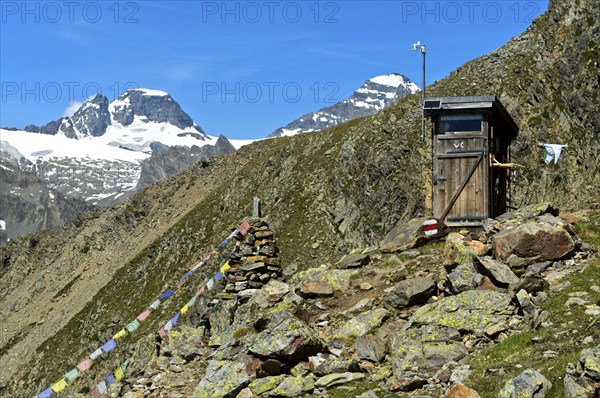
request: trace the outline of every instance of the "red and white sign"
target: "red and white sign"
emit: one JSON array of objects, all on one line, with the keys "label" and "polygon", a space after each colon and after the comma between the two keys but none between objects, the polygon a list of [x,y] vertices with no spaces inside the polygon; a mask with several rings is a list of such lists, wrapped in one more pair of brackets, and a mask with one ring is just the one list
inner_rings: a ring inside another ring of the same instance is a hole
[{"label": "red and white sign", "polygon": [[435,219],[429,219],[424,222],[423,227],[424,232],[426,236],[430,236],[438,234],[438,221]]}]

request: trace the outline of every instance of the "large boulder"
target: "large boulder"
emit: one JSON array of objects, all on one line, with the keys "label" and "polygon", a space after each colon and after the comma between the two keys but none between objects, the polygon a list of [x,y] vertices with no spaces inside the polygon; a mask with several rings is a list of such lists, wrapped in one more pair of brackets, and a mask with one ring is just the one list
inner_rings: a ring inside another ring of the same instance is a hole
[{"label": "large boulder", "polygon": [[247,368],[246,364],[241,360],[231,361],[213,360],[209,360],[204,378],[200,381],[195,390],[194,394],[194,398],[233,398],[253,380],[254,376]]},{"label": "large boulder", "polygon": [[285,362],[294,363],[306,359],[322,350],[324,346],[321,340],[315,332],[306,324],[298,318],[286,311],[281,311],[273,314],[266,320],[260,320],[257,324],[260,330],[258,334],[249,337],[247,343],[248,350],[254,355],[263,359],[272,358],[279,359]]},{"label": "large boulder", "polygon": [[475,265],[478,271],[484,275],[488,276],[498,286],[505,288],[512,284],[515,284],[519,282],[519,277],[511,270],[509,266],[496,260],[489,256],[480,257],[475,258]]},{"label": "large boulder", "polygon": [[[387,253],[408,250],[422,245],[429,241],[430,237],[426,235],[424,230],[423,225],[427,218],[422,217],[409,220],[408,222],[399,222],[383,239],[379,246],[381,251]],[[438,226],[438,235],[443,234],[446,228],[444,225]]]},{"label": "large boulder", "polygon": [[451,361],[458,361],[467,356],[468,352],[461,340],[461,336],[457,329],[434,325],[426,325],[400,330],[392,334],[389,339],[389,353],[392,363],[392,368],[395,378],[399,380],[406,377],[407,372],[434,372],[443,367],[443,365]]},{"label": "large boulder", "polygon": [[386,294],[385,299],[386,303],[397,309],[401,309],[415,305],[424,303],[435,293],[436,287],[435,281],[429,277],[420,277],[418,278],[406,279],[394,286],[390,292]]},{"label": "large boulder", "polygon": [[[296,293],[302,296],[302,290],[301,285],[304,285],[308,292],[318,288],[321,291],[339,291],[344,292],[350,290],[350,276],[357,270],[351,270],[329,269],[326,265],[322,265],[319,267],[311,268],[305,271],[299,272],[291,280],[297,284]],[[310,296],[310,293],[306,293]]]},{"label": "large boulder", "polygon": [[234,320],[234,317],[237,304],[235,300],[221,300],[211,309],[210,314],[211,338],[210,336],[209,346],[222,346],[231,336],[231,326]]},{"label": "large boulder", "polygon": [[504,261],[513,256],[523,259],[525,264],[531,264],[536,262],[560,259],[573,251],[575,247],[575,243],[570,234],[564,229],[546,222],[538,221],[531,221],[511,229],[507,229],[498,233],[494,237],[493,242],[494,257],[500,261]]},{"label": "large boulder", "polygon": [[585,376],[600,383],[600,345],[593,348],[584,349],[581,354],[579,360],[581,364],[583,371],[584,376]]},{"label": "large boulder", "polygon": [[546,393],[549,391],[552,385],[542,374],[533,369],[526,369],[517,377],[508,381],[503,387],[499,393],[498,398],[544,398]]},{"label": "large boulder", "polygon": [[362,335],[357,338],[355,344],[356,352],[360,359],[367,360],[376,363],[380,362],[384,358],[387,351],[386,342],[381,338],[377,336],[373,335]]},{"label": "large boulder", "polygon": [[335,333],[335,337],[345,341],[351,340],[357,337],[368,333],[382,325],[385,320],[389,317],[390,312],[382,308],[377,308],[372,310],[364,312],[354,316],[343,324]]},{"label": "large boulder", "polygon": [[413,323],[427,325],[436,325],[455,328],[466,333],[472,333],[483,334],[488,328],[497,327],[505,323],[515,311],[515,307],[511,303],[511,298],[507,295],[502,293],[484,290],[471,290],[455,296],[448,296],[435,303],[425,305],[417,310],[411,319]]}]

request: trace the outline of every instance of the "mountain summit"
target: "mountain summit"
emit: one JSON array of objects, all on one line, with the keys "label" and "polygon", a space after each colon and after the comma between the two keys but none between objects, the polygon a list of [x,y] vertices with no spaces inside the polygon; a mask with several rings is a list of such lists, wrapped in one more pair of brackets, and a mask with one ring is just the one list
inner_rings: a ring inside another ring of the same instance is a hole
[{"label": "mountain summit", "polygon": [[373,77],[368,80],[347,99],[330,106],[311,113],[306,114],[285,126],[272,132],[269,137],[289,136],[301,133],[324,130],[351,120],[371,115],[392,104],[401,97],[419,92],[419,87],[405,76],[397,73]]}]

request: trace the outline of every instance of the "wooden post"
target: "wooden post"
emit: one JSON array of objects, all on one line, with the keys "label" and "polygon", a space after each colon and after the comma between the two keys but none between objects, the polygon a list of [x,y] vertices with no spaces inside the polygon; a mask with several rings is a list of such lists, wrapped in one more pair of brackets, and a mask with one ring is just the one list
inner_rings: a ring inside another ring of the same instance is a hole
[{"label": "wooden post", "polygon": [[258,197],[254,197],[253,202],[253,217],[258,218],[260,218],[261,217],[260,200]]}]

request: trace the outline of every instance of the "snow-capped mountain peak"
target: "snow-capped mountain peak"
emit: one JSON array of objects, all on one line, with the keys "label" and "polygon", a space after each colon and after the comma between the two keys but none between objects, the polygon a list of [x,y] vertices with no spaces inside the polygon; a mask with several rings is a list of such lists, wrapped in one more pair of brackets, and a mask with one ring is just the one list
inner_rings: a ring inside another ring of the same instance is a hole
[{"label": "snow-capped mountain peak", "polygon": [[400,98],[418,92],[420,88],[405,76],[398,73],[393,73],[374,77],[368,80],[347,99],[331,106],[305,115],[285,126],[274,131],[268,137],[288,136],[306,132],[320,131],[357,118],[371,115],[390,105]]}]

